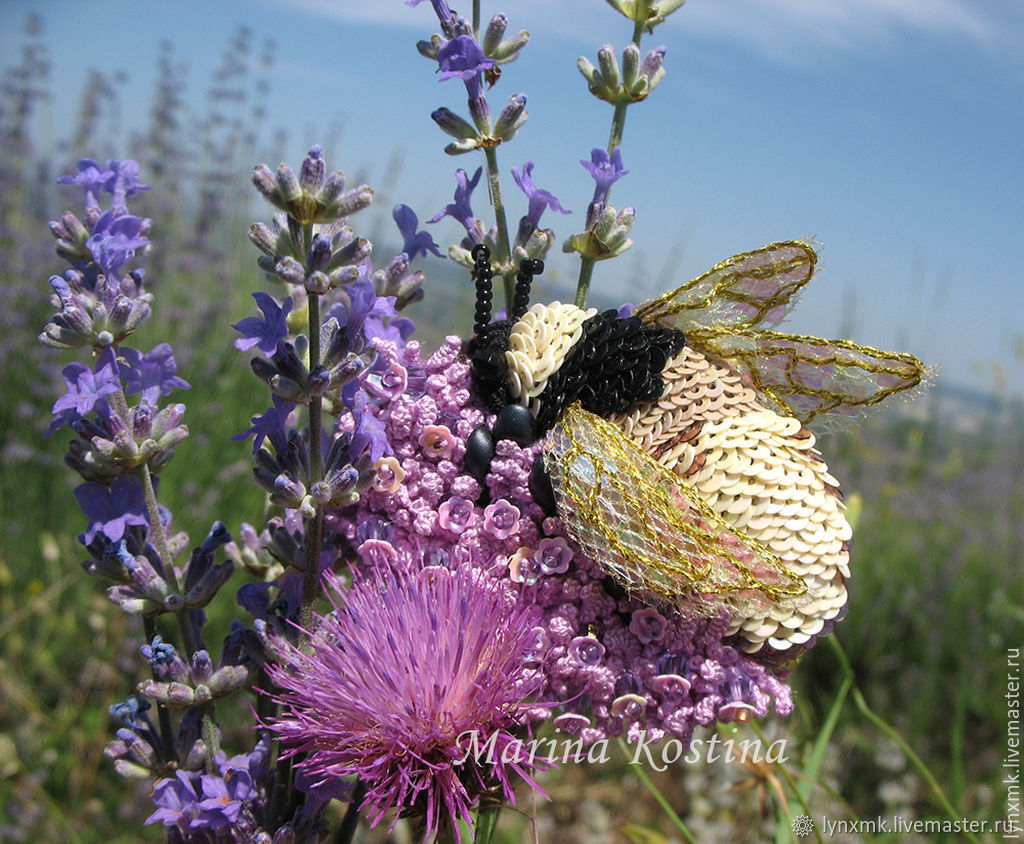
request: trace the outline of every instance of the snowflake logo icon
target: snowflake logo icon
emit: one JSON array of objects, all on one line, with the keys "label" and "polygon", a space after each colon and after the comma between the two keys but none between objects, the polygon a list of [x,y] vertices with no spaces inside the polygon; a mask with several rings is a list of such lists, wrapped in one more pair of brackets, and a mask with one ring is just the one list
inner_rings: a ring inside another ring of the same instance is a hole
[{"label": "snowflake logo icon", "polygon": [[793,818],[792,823],[792,828],[794,833],[797,837],[802,838],[809,836],[814,832],[814,823],[812,818],[804,813]]}]

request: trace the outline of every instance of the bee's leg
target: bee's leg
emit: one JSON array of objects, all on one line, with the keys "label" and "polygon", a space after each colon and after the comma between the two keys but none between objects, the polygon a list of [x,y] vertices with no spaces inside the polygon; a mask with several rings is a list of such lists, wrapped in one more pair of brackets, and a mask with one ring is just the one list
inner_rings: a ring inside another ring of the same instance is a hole
[{"label": "bee's leg", "polygon": [[480,425],[473,430],[466,441],[466,450],[463,465],[466,471],[483,484],[490,469],[491,462],[495,454],[495,447],[494,440],[491,430],[485,425]]},{"label": "bee's leg", "polygon": [[529,490],[536,504],[542,508],[546,515],[553,516],[557,514],[556,501],[550,478],[544,467],[543,455],[538,455],[533,464],[529,478]]},{"label": "bee's leg", "polygon": [[521,446],[529,445],[536,441],[536,419],[529,409],[521,405],[511,404],[505,407],[499,412],[494,425],[493,434],[495,440],[509,439]]},{"label": "bee's leg", "polygon": [[474,429],[467,440],[463,467],[483,485],[496,451],[495,442],[508,439],[521,446],[526,446],[536,441],[536,419],[527,407],[513,404],[505,407],[499,412],[494,424],[493,431],[485,425],[481,425]]}]

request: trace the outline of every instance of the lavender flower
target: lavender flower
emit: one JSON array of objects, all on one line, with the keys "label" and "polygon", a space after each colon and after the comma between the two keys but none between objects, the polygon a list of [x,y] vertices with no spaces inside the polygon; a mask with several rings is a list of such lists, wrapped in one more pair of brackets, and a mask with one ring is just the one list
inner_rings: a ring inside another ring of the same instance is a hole
[{"label": "lavender flower", "polygon": [[97,358],[95,372],[77,362],[70,363],[61,371],[68,389],[66,393],[53,404],[52,412],[55,417],[45,435],[49,436],[64,425],[73,423],[97,409],[106,415],[109,411],[105,397],[121,390],[121,385],[118,379],[117,363],[112,350],[108,348]]},{"label": "lavender flower", "polygon": [[484,168],[478,167],[472,178],[468,177],[466,171],[462,169],[456,171],[457,185],[454,196],[454,202],[446,205],[444,209],[427,222],[433,223],[438,222],[446,216],[450,216],[464,226],[468,232],[473,230],[477,222],[470,205],[471,194],[479,182]]},{"label": "lavender flower", "polygon": [[[502,590],[476,580],[469,572],[432,568],[417,573],[370,576],[345,591],[338,579],[329,576],[334,612],[321,619],[309,652],[289,645],[285,665],[268,667],[272,680],[284,691],[274,696],[283,713],[268,725],[290,746],[289,755],[307,754],[297,766],[318,790],[344,777],[358,776],[367,789],[363,805],[375,825],[390,808],[422,815],[428,837],[449,823],[456,831],[458,819],[469,821],[471,808],[486,785],[497,781],[510,801],[514,774],[529,779],[530,761],[517,751],[513,731],[523,716],[524,700],[535,687],[522,659],[530,640],[532,610],[509,603]],[[493,764],[468,753],[470,736],[482,744],[494,736]]]},{"label": "lavender flower", "polygon": [[566,214],[572,213],[562,207],[558,199],[551,192],[537,187],[532,180],[533,161],[526,161],[521,169],[517,168],[512,168],[512,174],[516,183],[525,194],[529,202],[527,214],[520,220],[518,240],[525,242],[532,231],[538,227],[541,215],[548,208]]},{"label": "lavender flower", "polygon": [[595,189],[591,204],[592,207],[605,204],[612,184],[630,171],[623,169],[620,147],[616,146],[610,155],[604,148],[596,148],[592,150],[590,163],[581,159],[580,163],[591,175],[595,181]]},{"label": "lavender flower", "polygon": [[255,317],[248,317],[231,326],[243,335],[234,341],[235,347],[243,352],[256,347],[267,357],[273,354],[279,341],[288,337],[289,333],[286,319],[293,306],[292,297],[286,297],[279,305],[275,299],[266,293],[258,291],[252,294],[258,307],[263,314],[263,318]]},{"label": "lavender flower", "polygon": [[133,525],[148,525],[145,501],[141,484],[133,475],[115,478],[109,486],[99,483],[89,482],[79,485],[74,492],[82,511],[90,520],[87,530],[80,538],[83,544],[89,544],[97,534],[101,533],[113,542],[123,537],[127,528]]},{"label": "lavender flower", "polygon": [[418,217],[408,205],[398,204],[393,208],[393,218],[404,239],[402,252],[412,259],[418,256],[425,256],[429,251],[438,257],[442,257],[438,246],[427,231],[417,231]]},{"label": "lavender flower", "polygon": [[175,374],[177,368],[172,348],[168,343],[160,343],[145,355],[130,347],[122,347],[121,352],[121,360],[118,364],[126,395],[139,394],[144,402],[155,405],[159,397],[168,395],[175,389],[190,389],[190,385]]}]

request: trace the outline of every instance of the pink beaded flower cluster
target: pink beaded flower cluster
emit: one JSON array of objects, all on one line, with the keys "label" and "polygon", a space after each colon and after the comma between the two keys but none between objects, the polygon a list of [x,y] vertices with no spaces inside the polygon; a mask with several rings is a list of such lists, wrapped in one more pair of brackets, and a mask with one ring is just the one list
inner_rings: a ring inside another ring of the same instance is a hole
[{"label": "pink beaded flower cluster", "polygon": [[[530,494],[528,477],[544,442],[521,447],[511,440],[499,440],[484,485],[462,467],[467,438],[476,427],[495,420],[474,398],[470,370],[459,337],[450,337],[428,360],[422,360],[418,344],[411,341],[400,350],[387,341],[374,341],[382,362],[396,384],[419,383],[420,389],[395,391],[368,408],[384,428],[392,454],[377,463],[378,478],[353,512],[345,511],[346,533],[359,553],[362,567],[413,560],[454,569],[468,568],[503,590],[508,602],[532,602],[541,613],[524,660],[541,679],[527,717],[535,722],[552,718],[558,728],[589,743],[618,735],[655,741],[668,735],[688,743],[695,725],[765,716],[773,699],[776,711],[784,716],[793,709],[789,688],[768,668],[722,641],[729,623],[725,616],[703,619],[664,614],[630,597],[566,535],[561,519],[546,515]],[[405,370],[424,377],[407,379]]]}]

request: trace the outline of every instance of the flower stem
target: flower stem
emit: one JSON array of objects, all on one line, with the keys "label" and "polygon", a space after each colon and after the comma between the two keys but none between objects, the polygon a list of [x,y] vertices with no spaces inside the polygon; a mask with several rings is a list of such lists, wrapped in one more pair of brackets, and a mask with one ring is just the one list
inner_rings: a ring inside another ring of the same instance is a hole
[{"label": "flower stem", "polygon": [[[173,740],[174,736],[168,709],[165,703],[158,701],[156,703],[160,733],[163,746],[161,750],[161,760],[167,762],[174,760],[176,756]],[[158,632],[155,618],[151,616],[143,616],[143,625],[147,644],[151,643]],[[157,679],[154,669],[153,678]]]},{"label": "flower stem", "polygon": [[354,787],[348,809],[334,837],[334,844],[351,844],[358,825],[360,808],[367,790],[366,784],[359,779]]},{"label": "flower stem", "polygon": [[512,309],[514,292],[514,269],[511,264],[511,257],[506,216],[502,198],[500,183],[500,175],[497,162],[496,152],[493,147],[485,147],[484,151],[487,164],[489,196],[495,212],[495,220],[497,232],[497,244],[498,254],[495,263],[502,267],[502,274],[507,312],[511,313]]},{"label": "flower stem", "polygon": [[[306,568],[304,574],[299,620],[301,630],[310,631],[314,604],[320,589],[319,564],[323,533],[323,513],[318,506],[316,514],[307,521],[305,530]],[[324,462],[321,442],[322,436],[323,412],[322,397],[316,396],[309,400],[309,450],[310,486],[322,480],[324,475]],[[320,362],[321,351],[320,344],[320,295],[311,293],[308,298],[308,326],[309,354],[308,369],[311,373]],[[313,235],[313,224],[304,224],[303,229],[303,253],[308,254]]]},{"label": "flower stem", "polygon": [[[622,100],[615,105],[612,118],[607,151],[611,155],[617,147],[621,146],[627,110],[631,102]],[[585,307],[594,268],[596,261],[593,257],[582,256],[575,300],[576,306],[581,308]],[[643,25],[635,22],[632,41],[639,48],[643,32]],[[610,194],[610,186],[608,192]]]}]

